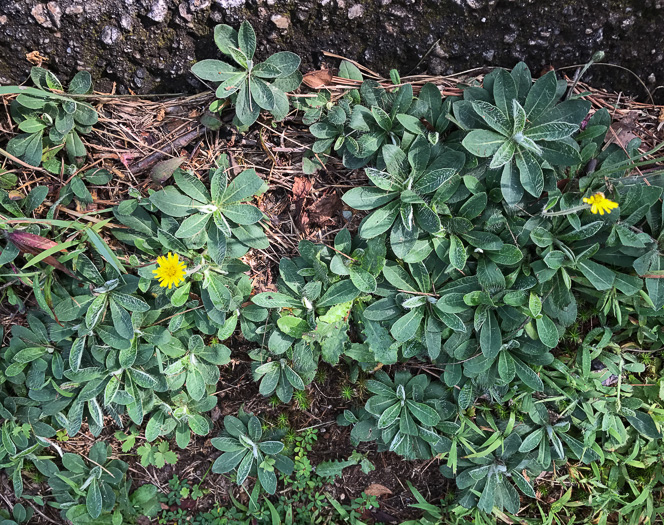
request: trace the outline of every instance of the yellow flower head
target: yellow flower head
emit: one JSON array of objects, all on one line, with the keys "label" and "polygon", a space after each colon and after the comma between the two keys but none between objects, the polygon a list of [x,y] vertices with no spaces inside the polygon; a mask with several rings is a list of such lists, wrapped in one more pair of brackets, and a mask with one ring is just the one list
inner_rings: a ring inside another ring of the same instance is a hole
[{"label": "yellow flower head", "polygon": [[611,210],[618,207],[618,203],[612,201],[606,198],[602,192],[597,192],[589,198],[583,198],[583,202],[591,205],[591,213],[596,214],[604,215],[605,211],[610,214]]},{"label": "yellow flower head", "polygon": [[152,271],[160,282],[160,286],[171,289],[173,285],[177,286],[184,281],[186,267],[184,262],[180,262],[178,254],[173,255],[170,251],[167,256],[160,256],[157,260],[158,268]]}]

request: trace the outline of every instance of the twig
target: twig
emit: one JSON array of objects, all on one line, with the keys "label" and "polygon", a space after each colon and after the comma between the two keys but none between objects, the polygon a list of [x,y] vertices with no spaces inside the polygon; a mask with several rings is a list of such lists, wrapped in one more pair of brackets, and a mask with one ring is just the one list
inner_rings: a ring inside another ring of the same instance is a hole
[{"label": "twig", "polygon": [[28,164],[4,150],[4,149],[0,148],[0,154],[6,157],[12,161],[22,166],[31,170],[37,171],[45,174],[52,178],[58,179],[57,177],[46,170],[42,168],[33,166]]},{"label": "twig", "polygon": [[161,150],[159,150],[133,165],[127,168],[132,172],[135,173],[144,171],[148,169],[168,155],[169,155],[169,151],[173,153],[177,153],[177,150],[182,149],[192,141],[202,136],[205,132],[205,128],[199,125],[198,127],[168,144]]},{"label": "twig", "polygon": [[50,523],[55,523],[53,524],[60,525],[55,521],[48,517],[44,514],[29,500],[27,500],[27,501],[34,510],[43,518]]}]

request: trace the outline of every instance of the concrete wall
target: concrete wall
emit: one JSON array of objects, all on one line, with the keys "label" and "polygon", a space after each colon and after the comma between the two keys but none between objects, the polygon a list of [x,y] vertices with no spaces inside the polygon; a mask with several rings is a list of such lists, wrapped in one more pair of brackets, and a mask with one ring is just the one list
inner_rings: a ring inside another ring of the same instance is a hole
[{"label": "concrete wall", "polygon": [[[534,72],[550,64],[557,67],[585,62],[597,50],[606,51],[606,61],[628,67],[640,76],[651,90],[664,83],[664,0],[429,0],[0,0],[0,84],[24,81],[31,65],[25,55],[35,51],[49,60],[43,63],[67,81],[79,68],[89,69],[97,81],[97,89],[107,89],[116,81],[118,92],[190,92],[201,88],[188,71],[196,60],[218,56],[210,32],[218,22],[237,26],[245,17],[253,23],[259,38],[258,58],[276,50],[291,50],[303,56],[303,71],[321,66],[323,49],[355,59],[385,75],[393,66],[406,75],[430,51],[416,72],[439,74],[485,65],[513,66],[518,60],[526,60]],[[595,67],[586,78],[598,85],[629,92],[645,100],[645,91],[633,77],[614,68]],[[664,101],[664,89],[659,89],[657,98]]]}]

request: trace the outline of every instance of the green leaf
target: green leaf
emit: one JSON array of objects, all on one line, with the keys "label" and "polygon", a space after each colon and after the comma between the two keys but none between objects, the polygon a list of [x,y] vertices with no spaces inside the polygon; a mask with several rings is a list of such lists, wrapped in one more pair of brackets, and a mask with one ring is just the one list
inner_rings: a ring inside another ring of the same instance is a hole
[{"label": "green leaf", "polygon": [[534,121],[555,103],[556,99],[557,83],[556,76],[554,71],[550,71],[545,75],[538,79],[529,91],[525,101],[524,108],[530,121]]},{"label": "green leaf", "polygon": [[210,201],[210,195],[205,185],[192,174],[177,168],[174,172],[174,179],[179,189],[195,201],[206,203]]},{"label": "green leaf", "polygon": [[95,519],[101,515],[102,507],[102,497],[99,485],[99,481],[94,477],[87,491],[86,500],[86,508],[91,517]]},{"label": "green leaf", "polygon": [[519,359],[514,359],[516,368],[516,372],[518,376],[525,385],[531,388],[536,391],[542,391],[544,388],[542,381],[537,375],[529,366],[525,364]]},{"label": "green leaf", "polygon": [[405,315],[398,319],[391,327],[390,332],[397,342],[405,342],[410,340],[414,337],[416,332],[419,327],[424,316],[423,308],[416,308],[411,310]]},{"label": "green leaf", "polygon": [[279,78],[283,78],[288,77],[297,71],[301,61],[300,57],[296,54],[288,51],[282,51],[272,55],[264,62],[258,65],[254,70],[260,72],[260,66],[264,65],[278,68],[280,71]]},{"label": "green leaf", "polygon": [[292,316],[285,316],[277,319],[277,325],[282,332],[291,337],[298,339],[302,338],[303,334],[311,330],[309,323],[304,319]]},{"label": "green leaf", "polygon": [[316,303],[316,307],[328,307],[343,303],[345,303],[353,300],[359,296],[360,292],[356,287],[351,280],[343,280],[332,285]]},{"label": "green leaf", "polygon": [[449,254],[450,262],[455,269],[462,271],[466,264],[467,259],[467,255],[466,250],[461,240],[455,235],[450,235],[450,245]]},{"label": "green leaf", "polygon": [[130,316],[128,312],[111,299],[110,304],[110,308],[113,325],[115,329],[121,337],[131,340],[134,335],[134,330]]},{"label": "green leaf", "polygon": [[399,401],[384,410],[379,419],[377,425],[378,429],[383,429],[388,427],[396,421],[399,416],[401,409],[401,405]]},{"label": "green leaf", "polygon": [[266,292],[255,295],[251,300],[254,304],[266,308],[302,308],[302,303],[290,296],[279,292]]},{"label": "green leaf", "polygon": [[247,449],[243,447],[242,449],[230,452],[226,452],[216,459],[212,467],[212,472],[219,474],[223,474],[231,471],[240,463],[245,455],[251,456],[251,452],[247,451]]},{"label": "green leaf", "polygon": [[548,348],[554,348],[558,345],[559,337],[557,327],[549,317],[544,315],[540,318],[536,319],[536,325],[538,334],[541,342]]},{"label": "green leaf", "polygon": [[486,130],[478,129],[470,132],[462,141],[463,146],[471,153],[479,157],[489,157],[495,154],[507,139],[503,136],[495,132]]},{"label": "green leaf", "polygon": [[547,141],[553,141],[565,138],[571,135],[579,129],[578,125],[561,122],[551,122],[542,124],[527,129],[524,133],[524,135],[534,141],[542,140]]},{"label": "green leaf", "polygon": [[350,278],[353,283],[361,292],[368,293],[375,293],[377,286],[376,278],[366,270],[360,267],[353,265],[349,266]]},{"label": "green leaf", "polygon": [[640,433],[646,437],[652,439],[661,439],[662,435],[659,431],[651,415],[638,410],[635,411],[633,416],[624,415],[625,417],[634,428]]},{"label": "green leaf", "polygon": [[493,169],[501,167],[511,161],[514,156],[516,149],[516,143],[511,140],[504,142],[493,156],[489,167]]},{"label": "green leaf", "polygon": [[150,200],[161,212],[173,217],[184,217],[196,212],[194,206],[203,204],[192,199],[182,194],[172,186],[168,186],[162,190],[156,192],[150,196]]},{"label": "green leaf", "polygon": [[414,401],[407,399],[406,404],[412,415],[420,421],[424,426],[435,426],[440,420],[439,414],[431,407],[423,403]]},{"label": "green leaf", "polygon": [[75,339],[72,345],[69,356],[69,360],[70,368],[75,371],[78,371],[80,366],[85,346],[86,337],[81,337],[76,339]]},{"label": "green leaf", "polygon": [[87,70],[78,71],[69,83],[68,92],[72,94],[86,94],[90,91],[92,87],[92,82],[91,75]]},{"label": "green leaf", "polygon": [[250,204],[225,204],[221,210],[224,216],[236,223],[240,225],[250,225],[260,221],[263,217],[263,213],[256,207]]},{"label": "green leaf", "polygon": [[238,32],[238,42],[239,48],[250,61],[253,57],[256,49],[256,35],[250,23],[245,20],[242,23]]},{"label": "green leaf", "polygon": [[[244,201],[252,197],[257,194],[265,182],[257,175],[254,169],[249,169],[242,172],[231,181],[223,192],[217,191],[217,193],[222,193],[218,203],[234,203]],[[219,179],[226,178],[223,174],[215,175]]]},{"label": "green leaf", "polygon": [[209,59],[198,61],[192,66],[191,71],[198,77],[204,80],[215,82],[223,82],[229,79],[233,75],[241,72],[228,63],[219,60]]},{"label": "green leaf", "polygon": [[524,193],[524,189],[521,184],[518,172],[513,163],[511,162],[505,164],[502,171],[500,185],[503,196],[510,206],[514,206],[519,203]]},{"label": "green leaf", "polygon": [[356,187],[345,193],[342,198],[343,202],[352,208],[359,210],[371,210],[384,205],[395,199],[399,194],[395,191],[389,191],[376,187]]},{"label": "green leaf", "polygon": [[544,433],[544,429],[541,427],[529,434],[523,441],[519,448],[519,452],[529,452],[535,449],[539,445]]},{"label": "green leaf", "polygon": [[[664,279],[660,278],[646,278],[645,280],[649,298],[650,298],[654,306],[655,310],[661,310],[664,305]],[[659,272],[664,270],[664,257],[659,255],[654,257],[649,269],[650,272]]]},{"label": "green leaf", "polygon": [[498,369],[498,373],[501,379],[507,383],[512,381],[516,373],[516,369],[514,360],[508,351],[503,351],[499,353]]},{"label": "green leaf", "polygon": [[232,298],[230,291],[225,285],[222,279],[222,277],[216,274],[210,273],[208,276],[208,287],[207,289],[214,307],[223,312],[227,311],[230,305]]},{"label": "green leaf", "polygon": [[485,321],[480,330],[480,346],[484,356],[490,359],[494,359],[500,351],[502,344],[502,335],[499,324],[493,311],[489,311]]},{"label": "green leaf", "polygon": [[[252,98],[250,91],[249,82],[245,82],[238,91],[236,102],[236,118],[245,126],[250,126],[256,121],[260,113],[260,107]],[[218,92],[223,85],[218,87]]]},{"label": "green leaf", "polygon": [[480,100],[472,101],[473,110],[491,127],[505,137],[509,137],[511,135],[512,127],[505,113],[491,103]]},{"label": "green leaf", "polygon": [[203,416],[196,414],[189,414],[187,422],[191,431],[198,435],[202,436],[206,436],[210,431],[210,427],[207,420]]},{"label": "green leaf", "polygon": [[258,78],[250,78],[250,86],[252,97],[261,108],[268,111],[274,109],[275,99],[272,91],[268,85],[262,80]]},{"label": "green leaf", "polygon": [[519,177],[524,189],[534,197],[539,197],[543,191],[544,185],[544,178],[541,166],[535,157],[529,152],[519,148],[515,152],[516,160],[516,164],[519,171]]},{"label": "green leaf", "polygon": [[371,112],[374,118],[378,124],[382,129],[386,131],[390,131],[392,127],[392,121],[390,117],[384,110],[377,106],[371,106]]},{"label": "green leaf", "polygon": [[455,168],[442,168],[425,172],[416,182],[413,186],[413,190],[421,195],[426,195],[434,192],[453,177],[458,170]]},{"label": "green leaf", "polygon": [[213,214],[207,214],[197,213],[186,218],[175,233],[176,237],[185,239],[193,237],[197,235],[204,230]]},{"label": "green leaf", "polygon": [[90,329],[94,328],[100,321],[106,309],[108,296],[105,294],[100,294],[94,299],[88,308],[85,316],[85,320],[87,328]]},{"label": "green leaf", "polygon": [[137,345],[133,342],[129,347],[124,349],[120,350],[118,357],[119,363],[122,368],[130,368],[134,363],[136,359],[138,351]]},{"label": "green leaf", "polygon": [[186,385],[187,391],[192,398],[197,401],[201,400],[205,394],[205,381],[201,372],[196,368],[192,368],[187,374]]},{"label": "green leaf", "polygon": [[611,289],[615,280],[615,276],[614,272],[602,265],[588,259],[577,261],[577,267],[586,278],[597,290],[602,291]]}]

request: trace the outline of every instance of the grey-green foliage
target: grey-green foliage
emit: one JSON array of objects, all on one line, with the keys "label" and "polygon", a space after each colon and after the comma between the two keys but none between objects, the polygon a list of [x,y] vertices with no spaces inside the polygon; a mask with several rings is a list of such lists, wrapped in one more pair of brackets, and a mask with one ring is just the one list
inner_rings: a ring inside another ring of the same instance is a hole
[{"label": "grey-green foliage", "polygon": [[223,474],[235,469],[237,476],[236,483],[241,485],[250,474],[258,476],[258,482],[267,493],[274,494],[276,490],[277,482],[276,470],[288,475],[292,473],[294,464],[292,460],[280,453],[284,450],[284,445],[281,441],[270,440],[268,436],[264,436],[260,421],[257,417],[240,409],[238,417],[228,415],[224,419],[224,431],[220,437],[212,438],[211,442],[214,447],[224,453],[215,460],[212,466],[212,471],[219,474]]},{"label": "grey-green foliage", "polygon": [[532,84],[531,73],[522,62],[509,73],[502,69],[497,69],[485,78],[483,86],[464,90],[464,100],[455,102],[453,108],[455,121],[462,129],[470,131],[463,139],[463,146],[471,153],[481,158],[490,157],[489,169],[502,168],[501,189],[505,200],[511,205],[518,203],[526,192],[533,197],[539,197],[545,189],[545,181],[549,181],[546,188],[551,188],[556,179],[551,172],[581,163],[579,143],[572,137],[590,110],[590,102],[583,100],[569,100],[558,103],[567,88],[566,82],[557,80],[555,72],[551,71]]},{"label": "grey-green foliage", "polygon": [[26,508],[23,504],[17,503],[12,510],[11,519],[9,513],[5,510],[0,511],[0,518],[4,518],[0,521],[0,525],[20,525],[29,522],[34,513],[34,509],[31,507]]},{"label": "grey-green foliage", "polygon": [[232,237],[246,246],[262,249],[267,247],[267,239],[259,223],[263,217],[263,213],[255,206],[248,202],[255,196],[265,191],[267,187],[264,181],[251,169],[245,170],[229,181],[230,167],[226,153],[219,158],[219,167],[210,172],[209,190],[201,181],[191,174],[180,170],[175,170],[174,177],[177,186],[168,186],[150,195],[150,202],[165,215],[179,219],[183,219],[173,234],[162,232],[167,244],[178,251],[183,251],[184,242],[206,243],[208,247],[208,254],[214,262],[221,265],[229,250],[229,242]]},{"label": "grey-green foliage", "polygon": [[382,148],[380,160],[385,169],[366,168],[365,173],[375,187],[363,187],[353,188],[344,194],[343,199],[346,204],[358,210],[377,210],[367,216],[360,225],[359,232],[363,238],[369,239],[390,230],[390,241],[393,250],[398,257],[404,258],[415,245],[421,233],[438,234],[442,230],[436,204],[436,192],[448,182],[463,168],[465,157],[463,153],[439,145],[433,146],[423,137],[417,137],[406,152],[396,145],[386,145]]},{"label": "grey-green foliage", "polygon": [[[432,144],[436,144],[451,124],[446,115],[450,109],[452,98],[442,101],[440,91],[432,83],[423,86],[418,97],[414,99],[412,86],[407,83],[389,90],[374,80],[368,79],[363,81],[359,89],[347,92],[334,106],[329,101],[329,96],[322,92],[315,98],[308,98],[298,102],[298,107],[304,111],[303,122],[310,125],[310,131],[316,139],[311,152],[325,155],[309,161],[313,163],[325,159],[327,154],[334,152],[340,157],[347,168],[354,169],[378,162],[382,146],[389,144],[407,147],[416,137],[421,136]],[[343,60],[339,72],[339,77],[362,81],[363,77],[358,68],[349,62]]]},{"label": "grey-green foliage", "polygon": [[81,456],[66,452],[62,457],[63,469],[53,473],[49,478],[49,484],[52,488],[55,499],[55,507],[62,510],[61,515],[76,523],[86,523],[86,515],[94,519],[98,518],[104,512],[109,512],[115,507],[116,495],[114,490],[121,482],[128,468],[127,464],[123,461],[115,459],[108,460],[112,450],[110,446],[103,442],[96,442],[89,451],[89,461],[85,461]]},{"label": "grey-green foliage", "polygon": [[59,196],[58,203],[63,206],[70,204],[73,198],[84,204],[93,204],[93,198],[86,184],[100,186],[106,185],[112,180],[112,176],[111,172],[103,168],[86,170],[85,172],[74,175],[61,191]]},{"label": "grey-green foliage", "polygon": [[256,121],[262,109],[270,112],[277,120],[281,120],[287,115],[290,105],[286,94],[298,88],[303,77],[298,70],[300,59],[296,54],[286,51],[273,54],[263,62],[255,62],[254,57],[256,49],[256,35],[250,23],[244,20],[238,31],[225,24],[216,26],[214,32],[214,40],[220,51],[231,58],[235,65],[219,60],[210,59],[197,62],[192,68],[192,72],[200,78],[218,84],[215,95],[220,99],[230,98],[235,106],[237,123],[241,126],[249,126]]},{"label": "grey-green foliage", "polygon": [[408,459],[425,459],[437,454],[450,452],[452,441],[444,434],[453,434],[459,426],[446,420],[455,414],[456,408],[449,393],[440,381],[430,379],[425,373],[413,377],[408,371],[395,372],[393,380],[385,371],[380,370],[374,374],[375,379],[367,381],[367,389],[373,394],[361,410],[347,410],[337,418],[338,423],[344,426],[353,425],[351,433],[351,442],[356,445],[361,442],[370,441],[378,441],[378,451],[392,451]]},{"label": "grey-green foliage", "polygon": [[[32,166],[40,166],[44,147],[53,148],[57,151],[49,153],[49,159],[54,159],[54,153],[64,148],[69,162],[73,163],[87,154],[79,134],[87,134],[98,120],[97,111],[89,104],[77,97],[67,95],[85,95],[92,91],[92,83],[90,72],[80,70],[71,81],[67,92],[54,74],[40,67],[32,67],[30,76],[36,88],[5,87],[0,89],[0,94],[19,93],[18,97],[13,101],[10,107],[12,118],[18,124],[19,130],[23,132],[10,140],[7,145],[8,152]],[[56,159],[55,164],[61,164]]]},{"label": "grey-green foliage", "polygon": [[456,474],[448,466],[441,466],[441,472],[447,477],[454,478],[459,491],[459,503],[466,508],[475,506],[487,513],[491,513],[494,507],[515,514],[520,510],[520,497],[517,488],[530,498],[535,498],[535,492],[522,472],[527,471],[530,475],[537,474],[541,471],[534,467],[533,459],[519,450],[523,442],[517,433],[511,433],[511,429],[505,429],[506,436],[499,447],[492,452],[479,455],[474,453],[473,441],[466,441],[462,453],[468,457],[459,460]]}]

